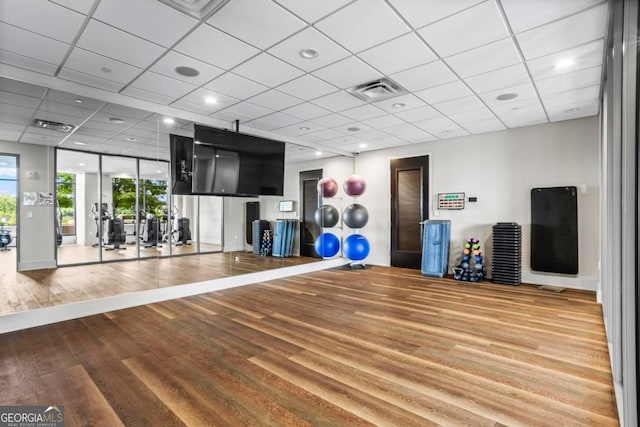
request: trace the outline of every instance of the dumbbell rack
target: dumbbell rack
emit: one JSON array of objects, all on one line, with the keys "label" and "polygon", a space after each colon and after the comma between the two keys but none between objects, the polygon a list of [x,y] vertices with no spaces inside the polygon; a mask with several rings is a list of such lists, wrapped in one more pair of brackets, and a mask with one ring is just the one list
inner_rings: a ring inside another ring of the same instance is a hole
[{"label": "dumbbell rack", "polygon": [[509,223],[501,222],[493,226],[493,245],[492,268],[492,281],[495,283],[509,285],[519,285],[521,282],[521,243],[522,239],[521,232],[521,226],[516,223]]}]

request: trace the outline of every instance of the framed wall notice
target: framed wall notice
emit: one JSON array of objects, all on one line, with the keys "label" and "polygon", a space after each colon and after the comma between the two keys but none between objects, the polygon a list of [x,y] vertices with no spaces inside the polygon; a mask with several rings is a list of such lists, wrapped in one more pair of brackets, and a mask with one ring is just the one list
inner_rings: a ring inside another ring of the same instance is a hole
[{"label": "framed wall notice", "polygon": [[465,208],[465,193],[464,192],[460,193],[438,193],[438,210],[461,210]]}]

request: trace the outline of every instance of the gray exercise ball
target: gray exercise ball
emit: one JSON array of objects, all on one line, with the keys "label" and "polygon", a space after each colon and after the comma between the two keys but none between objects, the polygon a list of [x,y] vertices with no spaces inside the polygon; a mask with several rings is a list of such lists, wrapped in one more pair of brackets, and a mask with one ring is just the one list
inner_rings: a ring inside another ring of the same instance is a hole
[{"label": "gray exercise ball", "polygon": [[368,211],[362,204],[355,203],[348,206],[344,209],[342,217],[344,223],[347,227],[355,229],[362,228],[367,224],[368,220]]},{"label": "gray exercise ball", "polygon": [[335,207],[327,204],[320,207],[315,211],[314,216],[315,222],[321,227],[334,227],[338,223],[339,219],[339,213]]}]

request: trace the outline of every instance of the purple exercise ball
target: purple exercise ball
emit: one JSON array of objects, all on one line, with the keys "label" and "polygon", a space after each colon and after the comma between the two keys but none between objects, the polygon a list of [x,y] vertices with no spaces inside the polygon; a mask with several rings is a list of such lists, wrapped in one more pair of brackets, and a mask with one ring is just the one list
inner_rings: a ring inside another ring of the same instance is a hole
[{"label": "purple exercise ball", "polygon": [[317,190],[321,197],[333,197],[337,194],[338,190],[338,185],[334,178],[326,177],[319,180],[317,184]]},{"label": "purple exercise ball", "polygon": [[363,194],[366,188],[366,183],[364,179],[360,176],[355,174],[348,177],[343,184],[343,188],[346,194],[350,196],[359,196]]}]

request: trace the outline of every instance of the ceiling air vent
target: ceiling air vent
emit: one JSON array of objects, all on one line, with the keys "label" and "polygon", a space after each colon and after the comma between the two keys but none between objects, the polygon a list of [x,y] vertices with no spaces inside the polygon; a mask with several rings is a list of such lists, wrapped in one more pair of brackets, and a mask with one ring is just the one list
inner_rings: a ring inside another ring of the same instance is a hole
[{"label": "ceiling air vent", "polygon": [[366,83],[347,89],[348,92],[357,97],[367,102],[375,102],[394,97],[408,93],[408,91],[395,82],[388,78],[384,78]]},{"label": "ceiling air vent", "polygon": [[209,16],[216,11],[222,6],[228,2],[228,0],[159,0],[163,3],[173,8],[191,16],[197,19],[202,19]]},{"label": "ceiling air vent", "polygon": [[73,125],[57,122],[40,119],[34,119],[34,126],[37,127],[61,132],[68,133],[74,129]]}]

